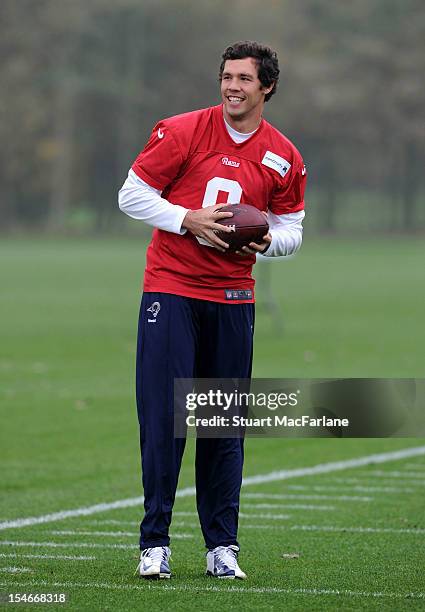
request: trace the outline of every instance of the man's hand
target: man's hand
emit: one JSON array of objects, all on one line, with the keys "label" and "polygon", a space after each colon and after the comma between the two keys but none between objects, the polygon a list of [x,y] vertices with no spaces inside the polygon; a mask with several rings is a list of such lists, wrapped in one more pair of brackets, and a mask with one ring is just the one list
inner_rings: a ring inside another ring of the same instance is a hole
[{"label": "man's hand", "polygon": [[232,212],[220,212],[220,209],[228,204],[218,204],[216,205],[194,210],[189,210],[185,216],[181,227],[186,229],[196,236],[202,238],[219,251],[224,252],[229,248],[229,245],[219,238],[216,233],[217,231],[230,233],[232,229],[216,222],[220,219],[234,216]]},{"label": "man's hand", "polygon": [[263,238],[263,243],[256,243],[252,242],[247,246],[242,247],[241,251],[236,251],[237,255],[245,256],[265,252],[269,245],[271,244],[272,238],[271,234],[267,233]]},{"label": "man's hand", "polygon": [[[241,251],[236,251],[237,254],[243,256],[251,255],[265,252],[271,243],[272,239],[270,232],[268,232],[263,238],[263,243],[256,243],[252,242],[247,246],[242,247]],[[262,211],[263,215],[268,219],[268,214],[264,211]]]}]

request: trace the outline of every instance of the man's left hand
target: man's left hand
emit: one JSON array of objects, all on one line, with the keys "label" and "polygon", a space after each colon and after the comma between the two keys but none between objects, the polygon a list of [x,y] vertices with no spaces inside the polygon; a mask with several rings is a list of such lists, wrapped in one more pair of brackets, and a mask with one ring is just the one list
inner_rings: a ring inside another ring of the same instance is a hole
[{"label": "man's left hand", "polygon": [[244,256],[251,255],[259,253],[265,252],[269,246],[272,240],[272,237],[270,233],[267,233],[263,238],[263,243],[256,243],[252,242],[247,246],[241,247],[243,248],[235,253]]}]

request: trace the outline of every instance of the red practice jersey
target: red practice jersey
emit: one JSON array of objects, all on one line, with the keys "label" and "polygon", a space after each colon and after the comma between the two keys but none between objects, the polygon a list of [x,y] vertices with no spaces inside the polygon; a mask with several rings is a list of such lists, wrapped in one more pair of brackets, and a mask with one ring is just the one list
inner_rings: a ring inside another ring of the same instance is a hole
[{"label": "red practice jersey", "polygon": [[[288,139],[263,119],[257,131],[245,142],[238,144],[233,141],[225,127],[221,105],[168,118],[158,123],[154,128],[147,145],[134,162],[132,169],[146,183],[162,192],[162,196],[171,202],[193,210],[219,203],[235,204],[241,202],[278,215],[300,211],[304,209],[305,168],[300,153]],[[254,301],[254,280],[251,275],[255,257],[224,253],[199,243],[198,239],[188,231],[183,236],[155,228],[148,250],[144,282],[144,291],[162,292],[225,303],[246,303]]]}]

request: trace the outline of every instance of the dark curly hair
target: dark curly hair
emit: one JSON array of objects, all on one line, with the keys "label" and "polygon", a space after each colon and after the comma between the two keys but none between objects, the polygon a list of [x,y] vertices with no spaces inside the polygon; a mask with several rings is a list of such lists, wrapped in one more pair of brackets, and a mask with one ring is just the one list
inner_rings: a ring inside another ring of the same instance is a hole
[{"label": "dark curly hair", "polygon": [[241,41],[228,46],[222,54],[222,60],[219,71],[219,79],[221,82],[225,62],[228,60],[242,59],[250,57],[257,61],[258,69],[258,76],[263,87],[270,87],[273,83],[273,89],[264,97],[267,102],[276,91],[279,78],[279,68],[277,54],[270,48],[253,41]]}]

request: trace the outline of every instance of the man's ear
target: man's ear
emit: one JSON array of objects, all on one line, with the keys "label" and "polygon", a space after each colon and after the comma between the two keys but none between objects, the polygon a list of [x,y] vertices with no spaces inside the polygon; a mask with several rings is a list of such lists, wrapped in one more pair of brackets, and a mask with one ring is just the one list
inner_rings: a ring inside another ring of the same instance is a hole
[{"label": "man's ear", "polygon": [[266,95],[271,92],[275,84],[275,82],[271,82],[273,83],[268,87],[266,87],[262,86],[262,90],[264,93]]}]

